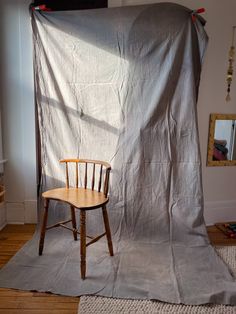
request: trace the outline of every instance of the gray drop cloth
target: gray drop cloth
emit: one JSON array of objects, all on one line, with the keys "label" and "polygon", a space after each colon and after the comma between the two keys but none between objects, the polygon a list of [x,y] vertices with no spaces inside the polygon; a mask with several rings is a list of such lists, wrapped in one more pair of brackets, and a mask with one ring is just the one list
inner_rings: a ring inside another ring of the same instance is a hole
[{"label": "gray drop cloth", "polygon": [[[200,21],[192,22],[189,9],[175,4],[161,4],[74,12],[34,12],[32,19],[35,49],[35,80],[41,143],[42,181],[42,190],[63,186],[64,169],[57,160],[67,157],[80,157],[105,160],[112,163],[109,214],[115,250],[115,257],[109,256],[106,242],[102,240],[87,249],[87,278],[84,282],[80,278],[79,241],[74,243],[72,234],[65,229],[47,231],[43,256],[38,257],[38,232],[0,273],[0,287],[11,287],[20,289],[44,291],[68,295],[81,295],[88,294],[124,298],[156,299],[169,302],[191,304],[215,303],[236,304],[236,283],[226,266],[209,243],[203,219],[203,200],[196,106],[202,59],[208,38]],[[96,234],[101,231],[102,222],[100,210],[88,213],[88,232]],[[63,219],[70,212],[55,202],[50,209],[49,223]]]}]

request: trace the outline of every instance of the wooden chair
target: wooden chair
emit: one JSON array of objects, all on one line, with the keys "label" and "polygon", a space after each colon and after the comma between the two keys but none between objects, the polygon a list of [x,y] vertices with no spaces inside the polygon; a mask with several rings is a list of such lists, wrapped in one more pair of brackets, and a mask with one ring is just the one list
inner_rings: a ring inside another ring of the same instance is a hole
[{"label": "wooden chair", "polygon": [[[77,234],[80,234],[80,251],[81,259],[80,263],[81,273],[81,278],[85,280],[86,272],[86,247],[97,241],[106,235],[110,256],[113,256],[113,248],[110,229],[108,216],[106,206],[109,200],[108,196],[109,178],[111,167],[108,163],[101,161],[81,159],[67,159],[59,161],[66,164],[66,187],[49,190],[43,193],[42,196],[44,199],[44,211],[39,244],[39,255],[42,255],[44,243],[45,234],[47,230],[60,226],[70,230],[73,232],[74,240],[77,240]],[[95,238],[88,236],[91,240],[86,244],[86,211],[96,209],[98,208],[102,208],[103,219],[105,227],[105,232]],[[59,222],[51,226],[47,226],[47,222],[49,205],[50,200],[55,200],[64,202],[70,205],[71,215],[71,219]],[[70,187],[70,178],[69,173],[74,163],[75,165],[75,187]],[[80,230],[78,231],[76,222],[75,209],[80,209]],[[78,182],[81,181],[79,174],[83,170],[83,184]],[[72,222],[72,228],[71,228],[64,224]]]}]

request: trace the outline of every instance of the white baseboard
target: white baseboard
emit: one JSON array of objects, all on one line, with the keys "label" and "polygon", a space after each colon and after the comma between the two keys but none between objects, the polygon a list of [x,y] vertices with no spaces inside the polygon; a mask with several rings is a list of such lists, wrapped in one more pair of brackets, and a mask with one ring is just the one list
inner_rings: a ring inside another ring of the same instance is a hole
[{"label": "white baseboard", "polygon": [[1,224],[0,227],[0,231],[8,224],[5,222]]},{"label": "white baseboard", "polygon": [[3,203],[1,204],[0,205],[0,230],[2,230],[6,225],[6,215],[5,204]]},{"label": "white baseboard", "polygon": [[24,202],[25,206],[25,223],[36,223],[38,222],[37,211],[37,200],[28,200]]},{"label": "white baseboard", "polygon": [[6,220],[8,224],[18,224],[33,223],[37,223],[37,201],[35,200],[27,200],[24,202],[6,202]]},{"label": "white baseboard", "polygon": [[24,203],[14,202],[6,202],[6,217],[7,223],[12,224],[24,224]]},{"label": "white baseboard", "polygon": [[232,200],[230,201],[225,201],[209,202],[205,202],[204,216],[205,220],[207,226],[212,225],[219,222],[236,221],[236,200]]}]

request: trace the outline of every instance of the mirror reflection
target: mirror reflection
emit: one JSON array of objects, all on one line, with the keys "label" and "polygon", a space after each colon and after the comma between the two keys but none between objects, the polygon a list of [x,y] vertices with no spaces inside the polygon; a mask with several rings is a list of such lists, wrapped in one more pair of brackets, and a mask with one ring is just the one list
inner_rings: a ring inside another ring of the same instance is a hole
[{"label": "mirror reflection", "polygon": [[235,134],[235,130],[236,120],[216,120],[215,125],[214,141],[213,160],[236,160],[236,147]]},{"label": "mirror reflection", "polygon": [[208,146],[208,151],[207,166],[227,166],[236,165],[236,114],[211,114],[210,117],[209,133]]}]

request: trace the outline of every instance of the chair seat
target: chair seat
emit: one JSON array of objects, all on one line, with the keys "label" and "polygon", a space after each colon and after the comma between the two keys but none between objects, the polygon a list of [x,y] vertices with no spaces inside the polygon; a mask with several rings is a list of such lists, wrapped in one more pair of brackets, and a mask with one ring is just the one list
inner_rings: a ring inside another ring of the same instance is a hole
[{"label": "chair seat", "polygon": [[58,188],[56,189],[48,190],[42,194],[43,198],[56,200],[63,201],[77,208],[82,209],[93,209],[104,206],[108,201],[108,197],[105,197],[104,193],[89,189],[79,188]]}]

